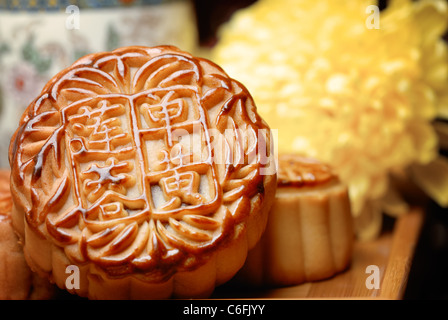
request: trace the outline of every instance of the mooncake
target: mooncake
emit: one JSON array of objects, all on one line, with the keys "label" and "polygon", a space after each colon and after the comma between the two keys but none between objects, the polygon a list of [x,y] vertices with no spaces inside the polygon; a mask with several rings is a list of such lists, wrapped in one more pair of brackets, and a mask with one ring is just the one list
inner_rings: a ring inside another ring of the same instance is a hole
[{"label": "mooncake", "polygon": [[0,169],[0,300],[37,300],[50,299],[55,297],[57,292],[56,288],[45,279],[43,279],[30,270],[25,260],[22,247],[16,234],[15,233],[11,223],[11,211],[13,204],[10,191],[10,170]]},{"label": "mooncake", "polygon": [[270,212],[266,229],[259,243],[249,253],[246,263],[235,279],[236,285],[247,284],[258,287],[277,287],[297,285],[306,282],[326,279],[348,268],[351,260],[354,241],[353,223],[347,189],[333,172],[329,166],[313,159],[292,154],[281,154],[278,158],[278,184],[275,200]]},{"label": "mooncake", "polygon": [[243,265],[249,249],[255,245],[265,229],[268,213],[275,195],[276,183],[275,163],[269,126],[258,114],[253,100],[246,88],[211,61],[193,56],[172,46],[146,47],[135,46],[85,56],[52,78],[26,110],[10,143],[11,187],[14,202],[13,223],[24,245],[24,253],[31,267],[68,292],[92,299],[137,299],[202,298],[210,296],[215,287],[229,280]]}]

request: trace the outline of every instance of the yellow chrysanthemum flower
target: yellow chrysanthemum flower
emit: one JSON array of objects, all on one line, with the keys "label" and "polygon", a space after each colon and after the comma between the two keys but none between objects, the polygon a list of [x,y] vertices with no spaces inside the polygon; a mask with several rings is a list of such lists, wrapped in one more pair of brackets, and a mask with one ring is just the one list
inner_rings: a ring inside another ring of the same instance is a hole
[{"label": "yellow chrysanthemum flower", "polygon": [[295,151],[317,158],[332,165],[341,178],[349,187],[353,213],[359,224],[359,238],[372,238],[379,233],[382,211],[398,214],[408,209],[396,191],[390,189],[390,175],[409,175],[430,196],[443,206],[448,205],[448,161],[437,154],[440,142],[437,133],[448,134],[448,129],[442,125],[436,128],[433,121],[438,117],[448,118],[448,48],[442,37],[448,27],[448,3],[444,0],[419,1],[403,0],[390,1],[388,7],[377,15],[369,9],[377,2],[362,0],[341,1],[329,0],[316,2],[304,0],[260,0],[253,5],[237,12],[221,31],[219,42],[210,54],[229,74],[244,83],[253,94],[260,112],[273,129],[278,129],[278,148],[280,152]]}]

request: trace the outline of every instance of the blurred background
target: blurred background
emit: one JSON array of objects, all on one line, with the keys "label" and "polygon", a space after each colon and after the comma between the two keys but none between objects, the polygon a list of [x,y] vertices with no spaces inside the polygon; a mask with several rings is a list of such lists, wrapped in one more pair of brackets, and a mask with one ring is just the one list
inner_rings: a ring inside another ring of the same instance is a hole
[{"label": "blurred background", "polygon": [[[446,161],[448,140],[448,56],[446,47],[448,16],[447,1],[363,1],[306,1],[235,0],[0,0],[0,167],[8,168],[8,148],[10,139],[24,110],[51,77],[85,54],[131,45],[174,45],[186,51],[215,60],[251,90],[264,118],[272,120],[271,128],[278,128],[280,123],[285,126],[284,139],[279,141],[282,150],[298,151],[311,150],[310,155],[335,163],[351,189],[362,237],[373,239],[383,230],[392,226],[396,218],[414,204],[424,206],[426,212],[404,299],[444,299],[448,298],[448,214],[444,206],[448,205],[448,165]],[[380,30],[369,30],[367,20],[371,13],[364,10],[373,3],[381,13]],[[330,114],[330,120],[312,128],[317,134],[296,130],[300,123],[311,123],[315,116],[326,118]],[[372,129],[360,141],[359,122],[366,128],[373,122]],[[389,140],[396,153],[393,158],[387,148],[379,148]],[[391,191],[390,185],[403,185],[407,188],[398,188]],[[351,129],[346,119],[351,119],[357,129]],[[319,113],[309,106],[320,105]],[[379,142],[371,142],[374,136],[380,136]],[[350,77],[354,74],[359,78],[355,82]],[[324,89],[319,87],[320,82],[327,85]],[[326,139],[334,134],[338,139]],[[325,140],[318,140],[320,132]]]}]

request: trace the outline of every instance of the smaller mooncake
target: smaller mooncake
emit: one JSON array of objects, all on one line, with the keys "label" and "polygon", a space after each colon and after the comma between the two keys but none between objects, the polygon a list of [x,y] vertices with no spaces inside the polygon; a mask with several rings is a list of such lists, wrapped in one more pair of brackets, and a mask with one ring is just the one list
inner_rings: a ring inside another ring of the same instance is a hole
[{"label": "smaller mooncake", "polygon": [[348,193],[346,188],[332,171],[330,167],[315,160],[295,155],[280,155],[278,161],[278,184],[275,201],[270,211],[266,230],[257,246],[249,252],[245,265],[235,278],[236,282],[258,286],[287,286],[325,279],[343,271],[350,265],[354,240],[353,224]]}]

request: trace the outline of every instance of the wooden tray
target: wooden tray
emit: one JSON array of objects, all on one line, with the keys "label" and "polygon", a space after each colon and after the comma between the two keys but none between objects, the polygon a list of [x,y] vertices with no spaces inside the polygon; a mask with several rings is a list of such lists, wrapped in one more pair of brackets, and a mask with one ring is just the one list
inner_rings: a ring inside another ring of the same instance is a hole
[{"label": "wooden tray", "polygon": [[[228,287],[218,288],[214,296],[215,298],[244,299],[372,299],[402,299],[405,290],[414,253],[423,223],[424,212],[420,209],[413,209],[407,214],[397,218],[392,231],[383,233],[380,237],[372,241],[359,242],[355,244],[352,263],[348,270],[329,279],[321,281],[301,284],[296,286],[254,291],[236,292]],[[379,289],[367,289],[366,281],[372,272],[366,273],[366,268],[371,265],[378,266],[380,283]]]}]

